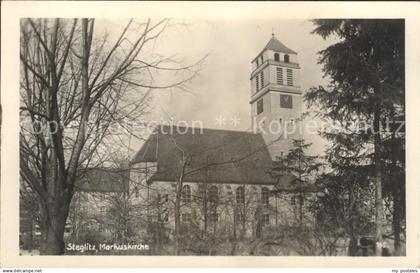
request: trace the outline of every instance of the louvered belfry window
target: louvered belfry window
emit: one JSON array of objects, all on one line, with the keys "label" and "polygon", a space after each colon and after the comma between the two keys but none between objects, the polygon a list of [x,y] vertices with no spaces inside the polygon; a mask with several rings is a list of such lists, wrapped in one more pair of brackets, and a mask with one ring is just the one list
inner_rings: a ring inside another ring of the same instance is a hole
[{"label": "louvered belfry window", "polygon": [[283,85],[283,69],[281,67],[277,67],[276,70],[277,80],[277,84],[282,85]]},{"label": "louvered belfry window", "polygon": [[293,86],[293,73],[292,69],[287,69],[287,85],[292,86]]},{"label": "louvered belfry window", "polygon": [[263,70],[260,75],[261,83],[261,88],[265,87],[264,86],[264,75]]},{"label": "louvered belfry window", "polygon": [[259,77],[257,74],[256,79],[256,91],[259,91]]}]

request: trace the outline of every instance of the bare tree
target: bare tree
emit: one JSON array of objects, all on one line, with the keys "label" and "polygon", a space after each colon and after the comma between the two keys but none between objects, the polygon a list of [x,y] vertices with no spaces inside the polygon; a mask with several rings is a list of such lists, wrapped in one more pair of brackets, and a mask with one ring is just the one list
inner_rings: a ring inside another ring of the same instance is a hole
[{"label": "bare tree", "polygon": [[[170,66],[171,60],[163,58],[148,60],[144,52],[148,45],[155,42],[168,26],[169,20],[164,19],[153,24],[150,19],[143,23],[136,23],[130,20],[115,41],[111,42],[109,33],[95,32],[95,21],[91,19],[70,20],[50,19],[23,19],[21,23],[21,45],[20,52],[21,68],[20,89],[21,101],[20,174],[22,178],[38,195],[41,217],[41,254],[64,254],[63,233],[77,178],[89,167],[102,165],[107,161],[109,152],[118,143],[124,143],[120,131],[111,130],[116,124],[125,129],[127,122],[135,122],[148,111],[147,103],[152,89],[177,88],[185,90],[187,82],[196,76],[198,63],[183,68],[178,64]],[[183,71],[181,78],[174,78],[173,82],[164,84],[156,82],[152,75],[157,71],[174,73]],[[134,38],[130,38],[129,32],[134,33]]]},{"label": "bare tree", "polygon": [[[235,168],[235,164],[241,163],[249,158],[265,149],[270,145],[280,140],[281,136],[268,143],[256,148],[235,158],[231,156],[224,158],[219,154],[218,158],[210,162],[209,163],[208,157],[206,162],[193,166],[192,163],[195,157],[196,157],[211,150],[216,150],[220,151],[228,145],[232,145],[232,142],[227,142],[217,146],[203,147],[200,145],[191,149],[187,149],[178,144],[176,138],[170,135],[170,139],[178,152],[179,152],[180,161],[181,163],[176,186],[175,205],[175,225],[174,240],[175,244],[174,255],[180,255],[181,219],[181,202],[183,194],[183,186],[186,178],[199,172],[203,172],[208,173],[209,169],[216,167],[231,168]],[[207,192],[209,182],[206,177],[204,183],[203,195],[198,197],[202,199],[202,205],[204,217],[204,230],[206,233],[208,226],[208,213],[210,210],[208,202],[210,201]],[[238,141],[241,139],[237,139],[234,141]],[[243,213],[247,213],[244,210]]]}]

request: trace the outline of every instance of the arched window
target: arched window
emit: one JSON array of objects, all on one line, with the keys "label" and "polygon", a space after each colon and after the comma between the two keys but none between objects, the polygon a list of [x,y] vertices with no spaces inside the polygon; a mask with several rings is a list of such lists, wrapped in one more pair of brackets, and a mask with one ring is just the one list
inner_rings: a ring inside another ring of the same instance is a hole
[{"label": "arched window", "polygon": [[263,187],[261,191],[261,200],[262,204],[267,205],[269,204],[269,190],[265,187]]},{"label": "arched window", "polygon": [[275,61],[279,61],[280,59],[279,54],[277,53],[274,54],[274,59]]},{"label": "arched window", "polygon": [[213,204],[216,204],[218,200],[218,188],[214,185],[210,187],[209,192],[209,202]]},{"label": "arched window", "polygon": [[185,203],[189,203],[191,200],[191,187],[188,185],[184,185],[183,188],[183,199]]},{"label": "arched window", "polygon": [[291,196],[291,205],[294,206],[296,205],[296,197],[295,196]]},{"label": "arched window", "polygon": [[290,61],[289,55],[284,55],[284,61],[285,63],[289,63]]},{"label": "arched window", "polygon": [[244,188],[245,187],[241,186],[236,189],[236,202],[239,204],[244,204],[245,202],[245,195]]},{"label": "arched window", "polygon": [[218,216],[217,212],[211,212],[209,215],[209,221],[212,223],[216,223],[218,220]]}]

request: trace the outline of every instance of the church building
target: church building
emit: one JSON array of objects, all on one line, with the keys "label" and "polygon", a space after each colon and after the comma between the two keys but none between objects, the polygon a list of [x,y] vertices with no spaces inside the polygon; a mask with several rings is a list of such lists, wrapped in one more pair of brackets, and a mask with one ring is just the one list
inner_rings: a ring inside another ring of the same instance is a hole
[{"label": "church building", "polygon": [[181,194],[180,219],[183,232],[192,233],[194,229],[216,232],[224,232],[234,237],[249,236],[263,236],[265,230],[271,226],[292,225],[296,219],[298,179],[292,174],[279,170],[283,159],[292,147],[292,139],[300,137],[296,129],[301,114],[302,94],[299,84],[299,65],[296,52],[284,45],[274,35],[252,61],[250,102],[253,131],[241,131],[179,127],[166,125],[158,126],[146,141],[131,162],[131,180],[136,182],[130,191],[134,191],[138,202],[146,201],[142,213],[147,221],[162,223],[173,229],[175,224],[175,201],[178,189]]}]

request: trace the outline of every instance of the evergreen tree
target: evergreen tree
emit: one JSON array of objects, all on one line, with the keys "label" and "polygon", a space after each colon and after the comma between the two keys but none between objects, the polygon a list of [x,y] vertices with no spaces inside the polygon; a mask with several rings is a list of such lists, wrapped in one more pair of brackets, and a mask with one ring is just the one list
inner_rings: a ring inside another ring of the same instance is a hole
[{"label": "evergreen tree", "polygon": [[305,196],[305,190],[307,186],[311,184],[310,180],[314,173],[320,166],[320,164],[316,162],[317,156],[310,156],[306,154],[307,149],[313,144],[311,143],[307,143],[302,139],[293,139],[293,146],[289,151],[283,162],[284,166],[283,169],[289,173],[297,177],[298,184],[296,187],[298,193],[299,207],[299,220],[302,225],[304,211],[303,211]]},{"label": "evergreen tree", "polygon": [[[389,133],[382,127],[388,121],[404,115],[404,20],[338,20],[314,20],[316,27],[313,32],[325,38],[335,35],[341,40],[321,51],[319,63],[323,65],[324,76],[330,79],[330,84],[326,87],[321,86],[312,88],[304,95],[310,107],[317,107],[319,111],[318,115],[338,126],[321,134],[333,143],[328,155],[334,175],[343,175],[348,178],[352,173],[359,174],[364,174],[364,179],[373,184],[375,189],[375,228],[376,254],[380,255],[380,250],[383,245],[383,229],[384,219],[383,194],[386,193],[385,182],[392,176],[395,184],[405,184],[401,179],[401,173],[405,172],[403,166],[391,175],[385,171],[389,163],[385,156],[389,135],[396,137],[396,133]],[[397,150],[403,150],[398,144]],[[342,159],[336,162],[332,159]],[[400,215],[402,210],[397,210]],[[394,159],[394,165],[398,163]],[[398,207],[402,202],[398,201]]]}]

